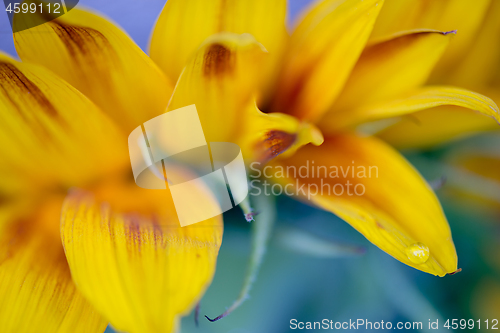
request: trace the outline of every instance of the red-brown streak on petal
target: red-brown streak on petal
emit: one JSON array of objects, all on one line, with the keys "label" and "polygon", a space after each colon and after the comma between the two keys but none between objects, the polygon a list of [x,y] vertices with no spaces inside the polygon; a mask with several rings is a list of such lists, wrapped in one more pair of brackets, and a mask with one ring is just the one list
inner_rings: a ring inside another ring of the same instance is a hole
[{"label": "red-brown streak on petal", "polygon": [[256,144],[256,148],[259,156],[258,160],[263,163],[265,163],[284,152],[293,145],[298,135],[276,130],[272,130],[265,134],[265,139],[261,141]]},{"label": "red-brown streak on petal", "polygon": [[[54,20],[51,25],[52,28],[66,47],[68,51],[72,56],[76,56],[79,52],[83,54],[87,54],[92,51],[89,46],[92,46],[103,50],[112,49],[108,40],[101,32],[94,29],[86,27],[80,27],[72,25],[71,26],[63,23],[57,20]],[[104,48],[100,47],[104,45]]]},{"label": "red-brown streak on petal", "polygon": [[57,111],[41,90],[20,71],[13,65],[8,63],[0,62],[0,88],[25,120],[27,119],[25,114],[21,111],[22,109],[16,102],[14,96],[21,95],[28,99],[32,99],[37,104],[41,106],[47,115],[56,118],[59,116]]},{"label": "red-brown streak on petal", "polygon": [[140,218],[138,215],[132,214],[126,214],[125,213],[124,218],[126,222],[126,234],[129,240],[128,244],[132,247],[140,248],[141,246],[142,240],[141,233]]},{"label": "red-brown streak on petal", "polygon": [[222,76],[226,74],[230,74],[234,71],[235,65],[235,59],[231,51],[223,45],[219,44],[214,44],[209,47],[204,56],[203,65],[203,72],[206,77],[214,76],[218,77]]},{"label": "red-brown streak on petal", "polygon": [[[116,53],[113,47],[107,38],[100,31],[87,27],[82,27],[66,24],[58,20],[53,20],[50,25],[66,48],[70,56],[79,62],[83,63],[81,68],[92,68],[97,73],[99,73],[101,81],[107,82],[107,86],[111,90],[114,86],[112,78],[110,75],[112,69],[108,68],[111,64],[115,70],[119,71],[122,64],[119,57]],[[113,61],[103,61],[107,56]],[[84,76],[79,79],[86,81],[88,80]]]}]

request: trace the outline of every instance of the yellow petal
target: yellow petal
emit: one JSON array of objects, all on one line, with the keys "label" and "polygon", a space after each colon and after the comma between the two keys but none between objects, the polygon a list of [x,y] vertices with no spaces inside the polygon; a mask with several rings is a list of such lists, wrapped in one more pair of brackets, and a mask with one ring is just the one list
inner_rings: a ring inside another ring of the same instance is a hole
[{"label": "yellow petal", "polygon": [[[491,1],[490,7],[488,8],[487,13],[482,22],[483,23],[479,31],[474,34],[474,39],[462,53],[462,60],[458,65],[454,65],[453,70],[445,77],[436,75],[435,81],[440,82],[444,81],[451,84],[462,86],[472,89],[478,89],[483,86],[488,85],[493,83],[500,87],[500,55],[500,43],[497,42],[500,40],[500,20],[497,19],[500,17],[500,1]],[[467,15],[463,15],[458,19],[467,19]],[[500,88],[496,90],[500,92]]]},{"label": "yellow petal", "polygon": [[133,333],[159,333],[176,331],[178,324],[178,316],[187,314],[199,300],[212,280],[222,236],[222,218],[218,217],[181,228],[169,192],[140,189],[134,183],[97,191],[95,198],[84,193],[74,193],[67,198],[63,208],[61,230],[64,246],[73,277],[82,293],[110,322],[118,330]]},{"label": "yellow petal", "polygon": [[[424,84],[430,74],[433,67],[448,45],[451,34],[444,33],[437,31],[412,31],[394,36],[369,46],[365,49],[350,76],[339,98],[321,122],[322,128],[331,132],[342,126],[351,115],[354,109],[373,103],[385,101]],[[356,113],[351,116],[356,120]]]},{"label": "yellow petal", "polygon": [[364,47],[383,2],[376,0],[354,0],[340,1],[326,0],[321,2],[308,13],[293,33],[282,64],[281,73],[276,86],[277,91],[270,108],[273,112],[288,113],[309,121],[315,120],[329,108],[339,93]]},{"label": "yellow petal", "polygon": [[49,71],[38,66],[20,63],[0,53],[0,108],[2,115],[0,126],[0,140],[3,144],[0,150],[2,181],[0,187],[0,191],[11,194],[21,192],[25,194],[43,187],[68,186],[80,185],[114,171],[121,166],[128,164],[127,139],[107,117],[92,103],[78,91]]},{"label": "yellow petal", "polygon": [[[387,102],[363,106],[357,109],[352,110],[348,113],[338,114],[336,118],[336,122],[335,126],[342,127],[369,121],[376,120],[398,116],[410,115],[417,116],[418,111],[424,110],[440,106],[457,106],[471,110],[491,118],[500,124],[500,111],[494,101],[487,97],[467,90],[451,87],[427,87],[415,90]],[[458,125],[455,121],[455,117],[452,116],[446,123],[440,123],[441,128],[454,127]],[[445,110],[455,110],[449,108]]]},{"label": "yellow petal", "polygon": [[[309,198],[311,202],[339,216],[361,233],[370,241],[393,257],[410,266],[428,273],[441,276],[457,270],[457,258],[449,227],[438,200],[426,182],[400,154],[384,143],[374,138],[364,138],[349,134],[344,134],[333,137],[328,137],[321,147],[306,146],[300,149],[289,159],[275,160],[274,165],[281,165],[285,170],[284,174],[276,173],[276,180],[284,184],[292,184],[296,191],[287,190],[300,196],[304,199]],[[418,253],[418,243],[424,244],[430,251],[426,262],[418,263]]]},{"label": "yellow petal", "polygon": [[438,1],[430,0],[387,0],[374,27],[371,38],[375,39],[405,30],[418,29],[434,29],[442,31],[446,31],[457,30],[457,36],[453,41],[436,68],[436,74],[442,75],[447,72],[453,73],[456,69],[456,65],[463,55],[470,50],[471,45],[478,36],[478,30],[485,20],[485,15],[488,10],[489,4],[497,1],[493,0],[480,0],[472,2],[468,0],[442,0]]},{"label": "yellow petal", "polygon": [[151,118],[164,112],[172,91],[172,87],[158,67],[147,56],[122,30],[106,19],[91,13],[77,9],[73,9],[66,14],[45,24],[13,34],[17,52],[22,60],[45,66],[67,81],[91,99],[123,127],[128,132]]},{"label": "yellow petal", "polygon": [[[397,148],[426,148],[452,140],[469,136],[482,131],[498,130],[499,113],[498,108],[490,99],[481,95],[458,89],[454,88],[437,93],[441,100],[444,96],[445,105],[458,105],[463,107],[451,106],[444,106],[434,107],[413,113],[407,117],[402,118],[394,124],[377,133],[378,136]],[[426,93],[424,88],[421,101],[417,98],[410,98],[408,105],[418,110],[420,105],[426,107],[440,105],[428,98],[432,96]],[[488,96],[492,96],[496,101],[500,101],[498,91],[496,96],[493,91],[487,91]],[[399,102],[395,101],[392,106],[388,104],[388,111],[397,111],[395,107]],[[432,92],[434,88],[430,87],[428,92]],[[473,113],[470,109],[477,111]]]},{"label": "yellow petal", "polygon": [[[229,0],[196,0],[192,1],[176,0],[168,0],[156,24],[152,37],[150,48],[150,53],[152,58],[175,83],[185,65],[207,37],[220,32],[245,33],[252,34],[269,52],[274,64],[278,59],[285,40],[286,32],[285,26],[286,6],[286,0],[255,0],[251,1]],[[262,68],[259,73],[262,75]]]},{"label": "yellow petal", "polygon": [[59,226],[59,217],[62,199],[51,199],[40,208],[22,216],[11,216],[12,220],[0,222],[0,326],[3,333],[28,333],[35,332],[74,333],[104,332],[107,323],[82,296],[76,289],[71,277],[58,232]]},{"label": "yellow petal", "polygon": [[226,33],[211,36],[199,49],[183,71],[175,88],[168,110],[173,110],[190,105],[195,104],[199,115],[207,142],[234,142],[241,146],[245,159],[249,162],[258,155],[265,155],[269,152],[264,143],[277,132],[283,133],[287,144],[281,149],[280,153],[289,148],[311,142],[318,144],[322,142],[322,136],[314,126],[301,123],[293,117],[280,113],[265,114],[258,110],[255,103],[255,94],[258,86],[259,76],[259,69],[267,54],[260,44],[250,35],[246,34],[240,35]]}]

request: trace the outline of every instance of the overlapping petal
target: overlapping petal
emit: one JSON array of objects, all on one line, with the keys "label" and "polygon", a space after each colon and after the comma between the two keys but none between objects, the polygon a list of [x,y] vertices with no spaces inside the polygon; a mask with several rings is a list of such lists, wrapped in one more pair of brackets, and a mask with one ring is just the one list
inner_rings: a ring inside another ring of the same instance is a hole
[{"label": "overlapping petal", "polygon": [[[474,94],[467,92],[457,97],[460,99],[465,99],[469,105],[475,104],[475,107],[465,106],[473,110],[479,110],[479,112],[472,112],[468,109],[462,107],[452,106],[441,106],[423,110],[412,114],[408,117],[404,117],[377,133],[378,136],[394,146],[401,149],[408,148],[427,148],[453,140],[466,137],[480,132],[487,131],[498,130],[498,107],[487,98],[478,94]],[[500,101],[498,92],[487,90],[487,96],[493,97],[493,100]],[[449,105],[458,105],[452,103]],[[489,116],[485,118],[485,114]]]},{"label": "overlapping petal", "polygon": [[426,0],[388,0],[384,6],[376,23],[371,38],[375,39],[393,34],[401,31],[415,29],[436,29],[442,31],[446,31],[457,30],[458,35],[454,39],[446,53],[441,59],[436,69],[437,76],[441,76],[446,73],[455,71],[457,64],[465,53],[470,49],[471,45],[478,36],[478,30],[485,20],[485,14],[489,11],[488,6],[496,0],[481,0],[472,2],[467,0],[444,0],[440,1]]},{"label": "overlapping petal", "polygon": [[3,144],[0,150],[2,180],[0,191],[6,194],[15,194],[23,191],[24,195],[44,187],[72,186],[81,185],[114,171],[127,163],[127,155],[126,138],[119,130],[97,107],[78,91],[46,69],[33,65],[20,63],[0,53],[0,106],[2,117],[0,124],[0,140]]},{"label": "overlapping petal", "polygon": [[352,110],[366,105],[388,100],[403,93],[416,88],[424,84],[435,64],[443,53],[449,42],[450,34],[437,31],[416,30],[398,34],[368,46],[363,52],[355,66],[341,94],[329,112],[325,114],[321,122],[323,128],[327,131],[331,132],[343,126],[342,119],[351,117]]},{"label": "overlapping petal", "polygon": [[288,113],[307,120],[317,120],[331,105],[340,92],[360,54],[364,47],[383,2],[375,0],[348,0],[344,1],[334,0],[326,0],[319,3],[309,11],[292,34],[276,87],[276,93],[269,109],[275,112]]},{"label": "overlapping petal", "polygon": [[[278,176],[277,180],[285,184],[291,184],[304,199],[307,195],[313,203],[341,217],[377,246],[402,262],[417,269],[440,276],[457,271],[457,258],[449,227],[438,200],[426,182],[400,154],[382,142],[374,138],[363,138],[348,133],[325,138],[323,146],[318,147],[306,146],[298,150],[295,155],[287,159],[276,160],[272,165],[285,167],[284,177]],[[414,256],[413,251],[419,242],[429,248],[429,259],[420,263]]]},{"label": "overlapping petal", "polygon": [[110,322],[115,329],[135,333],[156,333],[177,331],[178,316],[186,314],[200,299],[212,279],[222,238],[222,218],[218,217],[185,227],[180,227],[169,191],[140,190],[134,183],[128,185],[121,183],[96,191],[95,197],[81,192],[75,192],[67,198],[63,207],[61,226],[62,239],[72,275],[82,293]]},{"label": "overlapping petal", "polygon": [[[467,49],[462,52],[459,64],[454,66],[453,70],[446,76],[436,76],[434,80],[438,82],[446,82],[472,89],[477,89],[486,94],[481,88],[490,85],[496,86],[497,93],[500,94],[500,46],[497,42],[500,38],[500,20],[498,20],[500,13],[500,2],[492,0],[490,5],[480,27]],[[468,19],[468,15],[463,15],[458,19]],[[475,6],[471,6],[470,10],[475,10]]]},{"label": "overlapping petal", "polygon": [[101,333],[105,330],[107,323],[81,295],[72,280],[59,235],[59,216],[62,198],[53,198],[46,201],[41,208],[35,209],[31,207],[33,214],[15,214],[3,215],[0,224],[0,325],[2,333],[20,333],[43,332],[66,333]]},{"label": "overlapping petal", "polygon": [[[101,109],[107,113],[127,131],[131,130],[146,121],[164,112],[172,92],[172,86],[162,72],[153,62],[123,31],[108,20],[92,13],[77,9],[73,9],[66,14],[50,22],[14,34],[14,40],[17,51],[22,60],[42,65],[51,70],[64,79],[94,101]],[[33,15],[25,15],[17,19],[31,19]]]},{"label": "overlapping petal", "polygon": [[168,110],[173,110],[192,104],[196,105],[207,142],[224,141],[239,143],[247,162],[263,155],[265,159],[272,157],[288,149],[311,142],[318,144],[322,142],[322,135],[313,125],[301,123],[292,116],[277,113],[269,114],[261,113],[255,103],[255,96],[259,80],[259,69],[266,57],[266,53],[262,46],[251,35],[245,34],[240,35],[225,33],[212,36],[204,43],[189,62],[180,77],[173,94]]},{"label": "overlapping petal", "polygon": [[[272,1],[264,0],[243,1],[235,0],[168,0],[156,24],[152,37],[150,48],[151,57],[173,81],[176,81],[182,70],[197,49],[211,35],[223,32],[238,33],[248,33],[254,36],[258,42],[262,44],[270,54],[270,60],[269,66],[274,67],[282,51],[283,46],[286,40],[285,18],[286,14],[286,0],[276,0]],[[264,74],[262,67],[259,73]]]},{"label": "overlapping petal", "polygon": [[[466,119],[473,119],[472,110],[491,119],[485,121],[479,120],[480,123],[488,124],[496,122],[500,124],[500,112],[497,105],[488,97],[463,89],[452,87],[424,87],[406,93],[387,102],[378,103],[362,106],[349,112],[338,114],[335,118],[335,122],[332,126],[343,127],[358,124],[369,121],[382,119],[399,116],[411,115],[418,126],[419,112],[423,110],[432,109],[429,113],[433,113],[436,118],[440,117],[443,119],[446,111],[452,111],[456,108],[449,108],[441,109],[435,107],[442,106],[454,106],[463,108],[472,115]],[[441,123],[435,123],[443,128],[443,133],[452,131],[454,127],[459,126],[460,122],[455,120],[462,115],[463,110],[459,110],[456,114],[447,114],[449,117],[445,124]],[[469,129],[473,127],[473,122],[467,126]]]}]

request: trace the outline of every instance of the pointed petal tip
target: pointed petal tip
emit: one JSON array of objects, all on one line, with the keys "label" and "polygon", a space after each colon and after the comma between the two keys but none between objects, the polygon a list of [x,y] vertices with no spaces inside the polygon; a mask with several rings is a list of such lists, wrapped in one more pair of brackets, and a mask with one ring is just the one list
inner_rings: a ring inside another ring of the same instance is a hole
[{"label": "pointed petal tip", "polygon": [[451,276],[452,275],[454,275],[461,272],[462,270],[462,268],[459,268],[455,271],[447,274]]}]

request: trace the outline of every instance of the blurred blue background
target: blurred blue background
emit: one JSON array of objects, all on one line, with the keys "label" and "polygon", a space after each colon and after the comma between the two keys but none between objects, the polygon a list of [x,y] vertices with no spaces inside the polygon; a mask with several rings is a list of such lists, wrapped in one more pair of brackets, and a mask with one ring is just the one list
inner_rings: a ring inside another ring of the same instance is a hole
[{"label": "blurred blue background", "polygon": [[[450,222],[459,258],[459,267],[465,269],[458,275],[438,278],[403,265],[372,245],[362,236],[344,222],[329,213],[315,209],[287,198],[278,198],[278,228],[293,226],[328,241],[366,247],[366,255],[336,259],[319,258],[286,250],[273,238],[258,278],[251,292],[251,298],[232,314],[216,323],[210,323],[203,318],[204,313],[213,318],[223,312],[237,296],[243,280],[250,249],[250,226],[238,211],[232,211],[225,215],[225,233],[214,281],[201,303],[200,327],[195,327],[193,314],[183,319],[182,332],[272,333],[291,332],[289,320],[308,321],[320,321],[325,318],[337,321],[363,319],[373,321],[421,321],[426,332],[428,320],[465,319],[492,319],[482,308],[482,299],[477,293],[485,279],[498,279],[498,268],[493,268],[488,255],[498,257],[499,222],[492,223],[491,218],[476,212],[466,211],[450,204],[446,197],[441,196],[446,214]],[[151,31],[164,4],[164,0],[81,0],[79,6],[93,8],[103,13],[121,25],[142,49],[146,51]],[[6,14],[0,14],[0,50],[15,55],[10,27]],[[289,23],[311,0],[289,0]],[[431,180],[440,177],[418,163],[423,155],[408,153],[407,157]],[[425,154],[425,158],[438,158],[440,151]]]}]

